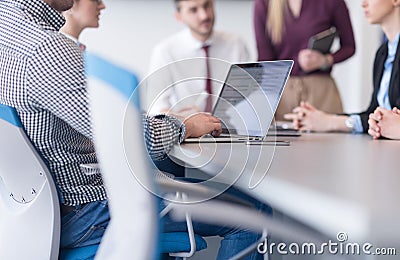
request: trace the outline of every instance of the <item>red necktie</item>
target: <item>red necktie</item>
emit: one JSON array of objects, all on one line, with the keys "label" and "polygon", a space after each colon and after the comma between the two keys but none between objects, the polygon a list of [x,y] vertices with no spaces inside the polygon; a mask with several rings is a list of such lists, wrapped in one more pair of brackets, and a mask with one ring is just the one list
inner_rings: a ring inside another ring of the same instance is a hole
[{"label": "red necktie", "polygon": [[201,48],[204,50],[206,59],[206,69],[207,73],[206,77],[206,90],[208,94],[206,103],[205,112],[212,112],[212,98],[211,79],[209,62],[209,55],[208,50],[210,46],[209,45],[205,45]]}]

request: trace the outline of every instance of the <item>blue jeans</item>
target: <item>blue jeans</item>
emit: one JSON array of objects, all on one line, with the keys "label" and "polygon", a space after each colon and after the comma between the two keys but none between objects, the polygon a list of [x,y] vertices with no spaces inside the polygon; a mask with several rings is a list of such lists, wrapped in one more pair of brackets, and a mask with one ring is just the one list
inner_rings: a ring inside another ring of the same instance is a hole
[{"label": "blue jeans", "polygon": [[60,248],[70,248],[81,247],[95,244],[99,244],[110,220],[110,218],[107,201],[98,201],[94,202],[75,206],[74,209],[66,214],[62,214],[61,223],[61,233]]},{"label": "blue jeans", "polygon": [[[73,210],[67,213],[62,215],[61,239],[60,248],[70,248],[79,247],[96,244],[99,244],[110,219],[107,201],[99,201],[75,206]],[[242,229],[237,229],[193,222],[193,225],[195,233],[205,237],[208,236],[219,236],[223,237],[217,259],[228,259],[236,254],[248,246],[254,243],[259,239],[259,235]],[[162,232],[170,232],[187,231],[187,227],[185,222],[176,222],[171,220],[167,214],[162,220]],[[244,259],[263,259],[262,256],[255,251],[249,255]],[[254,200],[255,206],[261,210],[268,212],[270,208]],[[161,209],[165,206],[161,201]]]}]

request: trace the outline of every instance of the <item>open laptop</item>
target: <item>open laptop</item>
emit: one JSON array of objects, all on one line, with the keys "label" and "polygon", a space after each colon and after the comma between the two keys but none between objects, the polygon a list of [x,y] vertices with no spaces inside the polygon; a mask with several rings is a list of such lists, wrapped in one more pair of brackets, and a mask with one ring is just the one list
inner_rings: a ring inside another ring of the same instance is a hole
[{"label": "open laptop", "polygon": [[266,136],[285,86],[290,74],[293,64],[293,60],[280,60],[276,61],[267,61],[251,63],[232,64],[222,88],[217,102],[213,110],[213,115],[221,119],[222,125],[222,134],[218,137],[212,137],[210,134],[199,138],[189,138],[184,141],[188,143],[199,142],[233,142],[262,141]]}]

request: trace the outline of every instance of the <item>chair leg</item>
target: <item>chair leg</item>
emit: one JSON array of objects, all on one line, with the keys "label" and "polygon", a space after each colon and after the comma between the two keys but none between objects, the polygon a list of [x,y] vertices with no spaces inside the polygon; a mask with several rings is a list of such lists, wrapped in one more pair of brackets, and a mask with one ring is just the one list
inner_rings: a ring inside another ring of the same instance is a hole
[{"label": "chair leg", "polygon": [[[188,213],[185,214],[185,215],[188,232],[190,244],[190,252],[170,253],[170,256],[182,257],[184,260],[185,258],[193,256],[196,251],[196,243],[194,233],[195,235],[194,230],[190,214]],[[180,194],[180,197],[177,193],[177,197],[179,196],[182,200],[183,201],[185,200],[185,196],[184,194]]]}]

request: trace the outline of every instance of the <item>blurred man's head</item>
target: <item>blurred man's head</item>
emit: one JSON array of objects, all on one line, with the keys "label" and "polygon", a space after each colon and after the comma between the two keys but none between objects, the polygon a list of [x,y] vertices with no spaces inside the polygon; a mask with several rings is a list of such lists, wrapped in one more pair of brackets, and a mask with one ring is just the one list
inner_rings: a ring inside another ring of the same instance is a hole
[{"label": "blurred man's head", "polygon": [[214,10],[214,0],[175,0],[176,10],[176,14],[175,12],[176,19],[188,26],[191,31],[192,35],[197,39],[201,41],[205,41],[211,36],[213,29],[215,19]]},{"label": "blurred man's head", "polygon": [[73,5],[74,1],[72,0],[42,0],[56,10],[60,12],[62,12],[70,9]]}]

